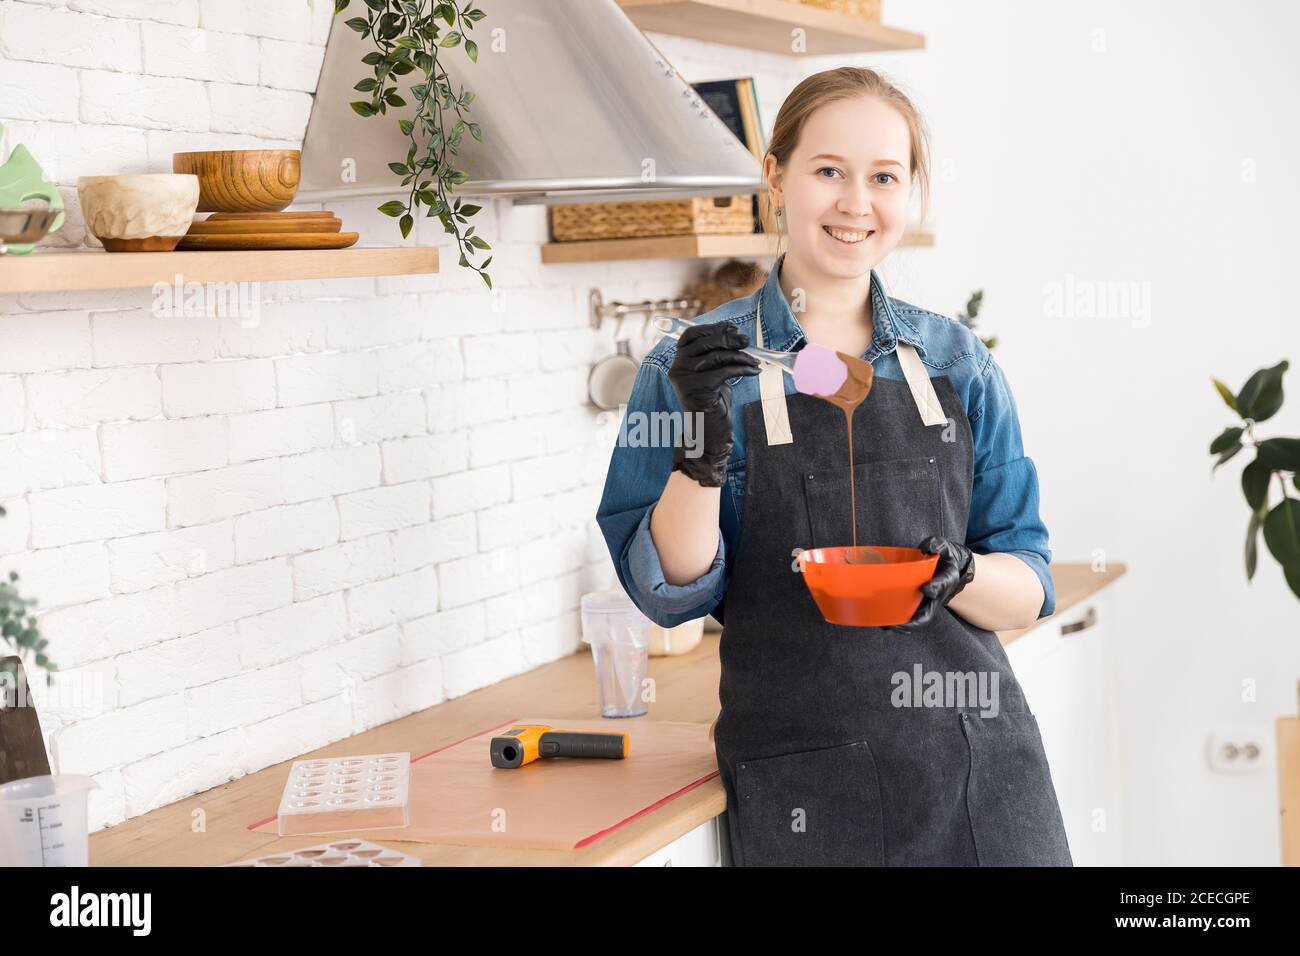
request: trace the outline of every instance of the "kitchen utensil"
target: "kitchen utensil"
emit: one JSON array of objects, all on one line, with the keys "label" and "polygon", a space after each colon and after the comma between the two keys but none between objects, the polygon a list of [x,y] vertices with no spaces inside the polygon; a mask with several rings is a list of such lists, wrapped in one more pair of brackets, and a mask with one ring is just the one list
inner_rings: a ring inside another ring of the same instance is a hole
[{"label": "kitchen utensil", "polygon": [[50,771],[44,740],[35,705],[21,659],[17,655],[0,658],[0,784],[36,776],[48,775]]},{"label": "kitchen utensil", "polygon": [[282,217],[266,220],[234,219],[209,219],[194,220],[186,236],[205,235],[255,234],[260,235],[292,233],[338,233],[341,228],[341,220],[333,217]]},{"label": "kitchen utensil", "polygon": [[648,641],[647,630],[650,622],[620,589],[584,594],[581,603],[583,640],[591,645],[599,690],[602,717],[631,717],[647,714],[647,708],[641,696],[641,690],[648,668]]},{"label": "kitchen utensil", "polygon": [[589,398],[595,406],[604,410],[617,409],[629,400],[640,364],[631,355],[629,341],[621,335],[626,316],[620,319],[615,333],[617,341],[616,352],[602,358],[594,364],[589,373],[588,382]]},{"label": "kitchen utensil", "polygon": [[269,149],[265,150],[219,150],[173,153],[173,172],[178,173],[191,173],[198,176],[200,187],[199,212],[251,212],[284,210],[292,202],[299,185],[301,151],[295,150]]},{"label": "kitchen utensil", "polygon": [[133,174],[110,176],[83,176],[78,179],[77,188],[87,228],[111,252],[170,251],[179,243],[191,224],[199,195],[199,183],[196,175],[160,174]]},{"label": "kitchen utensil", "polygon": [[[832,349],[807,342],[798,352],[785,352],[747,345],[743,350],[765,364],[775,366],[791,376],[798,392],[815,395],[833,395],[844,381],[848,373],[847,366]],[[666,335],[677,338],[687,329],[699,324],[676,316],[655,315],[652,324]]]},{"label": "kitchen utensil", "polygon": [[832,547],[803,550],[797,558],[806,585],[825,620],[833,624],[863,627],[882,627],[905,623],[914,614],[922,599],[919,587],[933,576],[939,555],[925,553],[915,548],[861,546],[857,547]]},{"label": "kitchen utensil", "polygon": [[348,831],[362,829],[405,827],[409,822],[410,752],[293,761],[276,816],[279,835]]},{"label": "kitchen utensil", "polygon": [[424,865],[419,858],[382,845],[359,839],[347,839],[329,843],[323,843],[299,849],[283,851],[223,865],[227,867],[270,867],[291,868],[314,867],[416,867]]},{"label": "kitchen utensil", "polygon": [[88,838],[87,793],[98,786],[89,776],[59,774],[30,777],[0,785],[0,866],[51,867],[84,866],[88,865]]},{"label": "kitchen utensil", "polygon": [[23,254],[28,251],[51,231],[51,227],[63,217],[63,211],[39,206],[0,209],[0,255],[9,254]]},{"label": "kitchen utensil", "polygon": [[358,232],[308,232],[274,233],[245,232],[230,234],[187,234],[180,239],[178,247],[182,251],[199,250],[246,250],[339,249],[346,248],[356,243],[359,237]]}]

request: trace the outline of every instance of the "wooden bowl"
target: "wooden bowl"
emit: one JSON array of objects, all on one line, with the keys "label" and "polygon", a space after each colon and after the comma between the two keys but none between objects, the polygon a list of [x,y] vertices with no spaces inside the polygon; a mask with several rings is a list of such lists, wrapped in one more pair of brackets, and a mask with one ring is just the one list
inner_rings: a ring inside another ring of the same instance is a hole
[{"label": "wooden bowl", "polygon": [[111,252],[168,251],[174,249],[189,229],[199,195],[199,184],[196,176],[187,174],[126,174],[113,176],[82,176],[77,181],[78,194],[87,229]]},{"label": "wooden bowl", "polygon": [[283,210],[292,203],[300,182],[300,150],[211,150],[173,153],[173,172],[178,173],[191,173],[198,176],[201,190],[197,212],[262,212]]}]

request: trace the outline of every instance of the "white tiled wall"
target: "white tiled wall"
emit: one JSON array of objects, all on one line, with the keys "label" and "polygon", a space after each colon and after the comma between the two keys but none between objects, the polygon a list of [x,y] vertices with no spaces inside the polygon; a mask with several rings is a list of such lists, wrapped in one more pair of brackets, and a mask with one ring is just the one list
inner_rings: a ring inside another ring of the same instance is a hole
[{"label": "white tiled wall", "polygon": [[[0,295],[0,505],[0,572],[19,571],[22,593],[40,598],[42,631],[63,674],[39,706],[56,769],[95,775],[91,827],[106,826],[337,739],[511,676],[578,649],[580,594],[612,583],[608,558],[594,521],[610,441],[584,391],[589,364],[611,349],[611,329],[592,331],[586,312],[586,289],[597,284],[608,297],[641,298],[676,294],[688,270],[677,264],[540,267],[545,211],[489,203],[473,222],[494,247],[494,294],[456,262],[456,251],[425,219],[409,241],[443,248],[439,276],[261,284],[256,325],[241,317],[158,317],[153,290]],[[23,142],[61,186],[69,218],[50,246],[97,245],[83,227],[74,184],[81,174],[169,171],[173,150],[300,146],[332,14],[333,0],[0,0],[0,160]],[[394,223],[365,200],[331,205],[366,244],[402,244]]]}]

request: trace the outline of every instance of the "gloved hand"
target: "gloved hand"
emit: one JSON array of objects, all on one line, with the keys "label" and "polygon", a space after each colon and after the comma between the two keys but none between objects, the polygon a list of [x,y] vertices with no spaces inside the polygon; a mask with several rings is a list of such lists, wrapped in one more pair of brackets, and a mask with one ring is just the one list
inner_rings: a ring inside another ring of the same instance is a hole
[{"label": "gloved hand", "polygon": [[895,627],[903,631],[912,631],[931,622],[938,610],[943,607],[975,577],[975,567],[973,553],[964,545],[940,536],[930,536],[918,545],[919,549],[928,554],[938,554],[939,558],[934,574],[931,579],[921,586],[922,600],[911,620]]},{"label": "gloved hand", "polygon": [[732,389],[726,380],[741,375],[757,375],[761,371],[759,360],[740,350],[749,345],[749,338],[728,321],[692,326],[680,336],[668,377],[688,418],[685,426],[692,452],[700,451],[695,457],[686,454],[685,442],[674,448],[673,470],[679,470],[706,487],[722,487],[725,482],[727,463],[733,447]]}]

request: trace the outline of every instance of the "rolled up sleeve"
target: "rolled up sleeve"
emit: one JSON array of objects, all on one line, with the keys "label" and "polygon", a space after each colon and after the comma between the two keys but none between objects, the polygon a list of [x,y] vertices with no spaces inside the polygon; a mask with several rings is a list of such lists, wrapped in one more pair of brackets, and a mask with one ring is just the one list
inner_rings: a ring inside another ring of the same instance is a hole
[{"label": "rolled up sleeve", "polygon": [[970,417],[974,443],[974,476],[966,545],[978,553],[1004,552],[1013,554],[1031,567],[1043,585],[1044,599],[1038,618],[1045,617],[1055,612],[1056,594],[1049,568],[1051,557],[1048,531],[1041,518],[1038,475],[1033,460],[1025,455],[1016,405],[1003,371],[988,353],[971,403],[975,409]]},{"label": "rolled up sleeve", "polygon": [[661,365],[649,356],[641,364],[620,425],[619,436],[612,453],[602,497],[596,516],[622,587],[643,614],[660,626],[669,627],[700,617],[715,609],[726,589],[725,548],[723,535],[719,533],[718,549],[710,568],[695,580],[679,586],[667,583],[650,528],[652,514],[672,470],[673,449],[667,442],[636,440],[633,436],[649,434],[643,429],[638,432],[637,415],[643,423],[655,412],[680,413],[680,406]]}]

